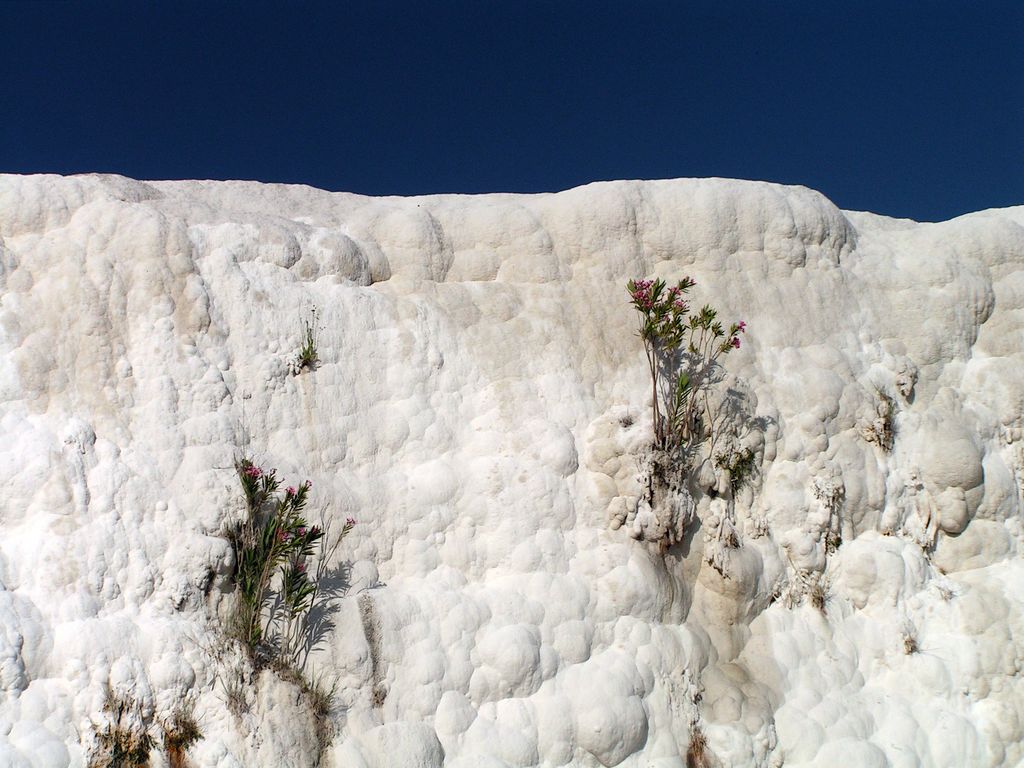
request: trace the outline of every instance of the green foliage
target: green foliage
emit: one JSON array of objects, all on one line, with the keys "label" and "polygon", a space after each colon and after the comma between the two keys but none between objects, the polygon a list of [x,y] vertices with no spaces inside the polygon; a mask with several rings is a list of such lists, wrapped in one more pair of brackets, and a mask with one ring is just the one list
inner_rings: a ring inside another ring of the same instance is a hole
[{"label": "green foliage", "polygon": [[686,276],[674,286],[669,288],[663,280],[630,280],[627,284],[627,289],[630,293],[634,307],[642,316],[640,335],[645,342],[664,347],[676,347],[683,341],[686,328],[686,316],[689,310],[688,305],[683,296],[697,283]]},{"label": "green foliage", "polygon": [[[327,536],[328,522],[321,520],[323,527],[308,524],[305,516],[311,485],[309,481],[281,491],[281,483],[273,469],[266,471],[245,457],[236,463],[236,470],[245,500],[246,516],[227,533],[235,551],[235,581],[238,596],[237,611],[228,619],[227,634],[241,643],[256,669],[271,668],[281,679],[295,684],[308,702],[322,752],[331,741],[330,713],[335,689],[318,678],[310,682],[302,672],[308,653],[323,637],[329,625],[321,616],[311,619],[314,606],[321,610],[336,593],[329,587],[321,587],[329,573],[328,564],[357,521],[348,517],[337,538]],[[248,710],[250,679],[245,679],[236,665],[224,680],[228,709],[237,716]],[[312,571],[309,566],[315,558],[316,564]]]},{"label": "green foliage", "polygon": [[689,373],[680,370],[672,389],[672,394],[667,416],[667,432],[672,435],[680,435],[684,433],[684,423],[687,413],[687,406],[692,393]]},{"label": "green foliage", "polygon": [[266,472],[244,459],[236,466],[246,499],[247,517],[232,533],[237,561],[235,576],[241,603],[241,640],[253,651],[266,639],[272,617],[264,618],[273,593],[272,587],[275,577],[280,577],[281,587],[279,593],[286,619],[293,620],[307,609],[315,586],[310,582],[306,564],[324,533],[317,527],[308,525],[303,515],[311,485],[308,481],[295,488],[290,486],[282,495],[278,491],[280,484],[275,471]]},{"label": "green foliage", "polygon": [[[640,315],[639,335],[643,342],[652,382],[653,414],[656,448],[672,450],[699,442],[705,437],[704,430],[713,424],[707,393],[718,357],[740,347],[739,333],[745,333],[746,325],[743,321],[731,325],[727,331],[717,319],[717,311],[708,304],[692,315],[684,295],[697,284],[691,278],[685,277],[674,286],[668,286],[664,280],[629,280],[627,286],[633,307]],[[678,370],[671,377],[666,392],[661,391],[661,379],[677,366]]]},{"label": "green foliage", "polygon": [[[246,502],[246,518],[229,533],[236,555],[235,581],[238,587],[239,611],[232,631],[258,660],[297,667],[302,643],[309,633],[308,614],[318,595],[320,578],[326,561],[356,523],[350,518],[346,521],[340,537],[327,549],[324,529],[307,523],[304,513],[312,483],[306,481],[297,487],[287,487],[282,494],[275,470],[266,471],[243,458],[236,467]],[[319,565],[311,575],[308,565],[319,551]]]},{"label": "green foliage", "polygon": [[298,353],[297,362],[297,371],[301,371],[304,368],[314,369],[319,361],[317,346],[317,333],[316,326],[317,310],[313,309],[310,318],[303,320],[303,343]]},{"label": "green foliage", "polygon": [[718,453],[715,457],[715,463],[718,467],[729,471],[731,492],[734,494],[748,482],[755,468],[755,454],[749,447],[744,449]]}]

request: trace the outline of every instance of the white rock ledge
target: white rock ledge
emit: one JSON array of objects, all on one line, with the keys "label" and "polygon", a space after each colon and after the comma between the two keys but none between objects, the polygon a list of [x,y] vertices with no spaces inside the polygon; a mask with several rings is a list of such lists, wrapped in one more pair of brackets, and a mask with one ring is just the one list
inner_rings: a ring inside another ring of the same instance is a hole
[{"label": "white rock ledge", "polygon": [[[232,462],[243,453],[291,481],[313,480],[313,509],[359,522],[337,556],[352,567],[324,643],[310,655],[307,672],[337,683],[332,742],[318,764],[333,767],[685,766],[694,734],[706,736],[708,766],[1018,766],[1024,761],[1024,569],[1021,559],[1024,458],[1024,207],[983,212],[932,225],[843,211],[809,189],[720,179],[598,183],[556,194],[376,198],[246,182],[154,182],[90,175],[0,177],[0,763],[19,768],[85,767],[106,688],[132,699],[153,729],[181,702],[192,703],[204,737],[188,753],[196,768],[314,766],[319,758],[315,726],[296,687],[270,673],[245,676],[249,713],[230,714],[221,670],[244,662],[220,641],[219,619],[230,599],[231,550],[221,533],[243,504]],[[648,374],[624,287],[629,277],[686,275],[698,280],[692,296],[749,325],[742,349],[726,358],[727,371],[749,392],[760,475],[729,503],[705,498],[670,520],[638,508],[640,457],[650,434]],[[304,318],[317,308],[319,364],[296,368]]]}]

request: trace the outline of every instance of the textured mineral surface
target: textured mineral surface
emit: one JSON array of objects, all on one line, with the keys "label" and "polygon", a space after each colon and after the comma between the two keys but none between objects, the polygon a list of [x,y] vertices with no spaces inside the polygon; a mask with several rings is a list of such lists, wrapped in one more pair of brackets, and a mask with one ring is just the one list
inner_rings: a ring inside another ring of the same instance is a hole
[{"label": "textured mineral surface", "polygon": [[[131,703],[125,727],[154,735],[152,766],[169,764],[159,734],[174,712],[189,706],[203,735],[186,753],[195,768],[610,766],[1016,766],[1024,762],[1024,525],[1024,208],[985,211],[930,225],[841,210],[811,189],[718,179],[599,183],[555,194],[377,198],[250,182],[147,182],[95,175],[0,178],[0,765],[16,768],[83,768],[100,753],[109,696]],[[290,676],[256,667],[224,634],[234,597],[234,552],[224,532],[244,511],[235,462],[244,456],[290,483],[312,480],[310,509],[330,521],[358,520],[330,563],[333,598],[301,674],[336,691],[325,716]],[[715,461],[699,462],[685,500],[653,506],[643,498],[644,468],[652,433],[650,383],[626,280],[696,278],[692,298],[749,325],[740,349],[727,356],[715,393],[725,441],[754,455],[754,474],[733,494]],[[296,362],[308,322],[316,327],[317,365]]]}]

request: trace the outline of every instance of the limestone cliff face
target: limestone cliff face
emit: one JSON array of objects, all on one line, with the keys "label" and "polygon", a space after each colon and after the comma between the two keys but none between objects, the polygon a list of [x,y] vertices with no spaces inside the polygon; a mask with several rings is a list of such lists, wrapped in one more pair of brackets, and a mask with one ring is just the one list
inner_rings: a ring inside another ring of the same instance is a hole
[{"label": "limestone cliff face", "polygon": [[[271,671],[257,675],[219,639],[231,592],[232,550],[222,534],[243,508],[233,461],[243,455],[291,480],[312,479],[312,509],[359,522],[337,554],[339,592],[324,640],[309,656],[306,672],[338,684],[322,766],[681,766],[698,731],[706,737],[709,764],[728,766],[1012,766],[1024,761],[1024,567],[1021,563],[1024,450],[1024,208],[987,211],[932,225],[842,211],[811,189],[717,179],[602,183],[556,194],[375,198],[248,182],[140,182],[110,176],[0,178],[0,765],[85,766],[107,688],[137,702],[140,726],[154,730],[182,701],[193,705],[204,736],[188,753],[196,766],[312,766],[320,749],[305,699]],[[749,325],[742,348],[728,356],[722,392],[733,408],[727,439],[753,450],[758,471],[745,489],[725,498],[711,462],[683,514],[643,505],[643,459],[651,435],[649,381],[624,286],[629,277],[696,278],[693,298]],[[320,365],[296,373],[295,356],[315,307]],[[225,669],[241,670],[250,709],[233,715],[225,705]]]}]

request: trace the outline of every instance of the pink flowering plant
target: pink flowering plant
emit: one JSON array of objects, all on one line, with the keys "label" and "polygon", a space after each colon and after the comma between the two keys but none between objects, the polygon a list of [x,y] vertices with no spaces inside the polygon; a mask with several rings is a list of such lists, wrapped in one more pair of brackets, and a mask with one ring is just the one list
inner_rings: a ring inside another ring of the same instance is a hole
[{"label": "pink flowering plant", "polygon": [[639,315],[639,335],[643,343],[651,377],[655,447],[662,450],[671,450],[691,446],[704,438],[705,426],[710,427],[711,419],[708,392],[719,357],[740,347],[740,335],[747,330],[743,321],[732,324],[727,331],[717,318],[717,311],[708,304],[692,314],[686,295],[697,283],[689,277],[685,277],[671,287],[663,280],[632,279],[626,284],[632,305]]},{"label": "pink flowering plant", "polygon": [[[318,596],[318,582],[323,573],[326,562],[355,524],[355,520],[347,520],[339,538],[326,550],[325,531],[319,526],[307,524],[304,513],[311,487],[309,480],[279,493],[280,483],[275,470],[266,471],[243,458],[236,467],[246,501],[246,518],[233,528],[230,535],[236,554],[235,579],[240,597],[238,637],[253,652],[274,649],[278,659],[294,663],[297,659],[304,632],[308,631],[307,614]],[[320,556],[317,568],[311,576],[308,565],[319,547]]]}]

